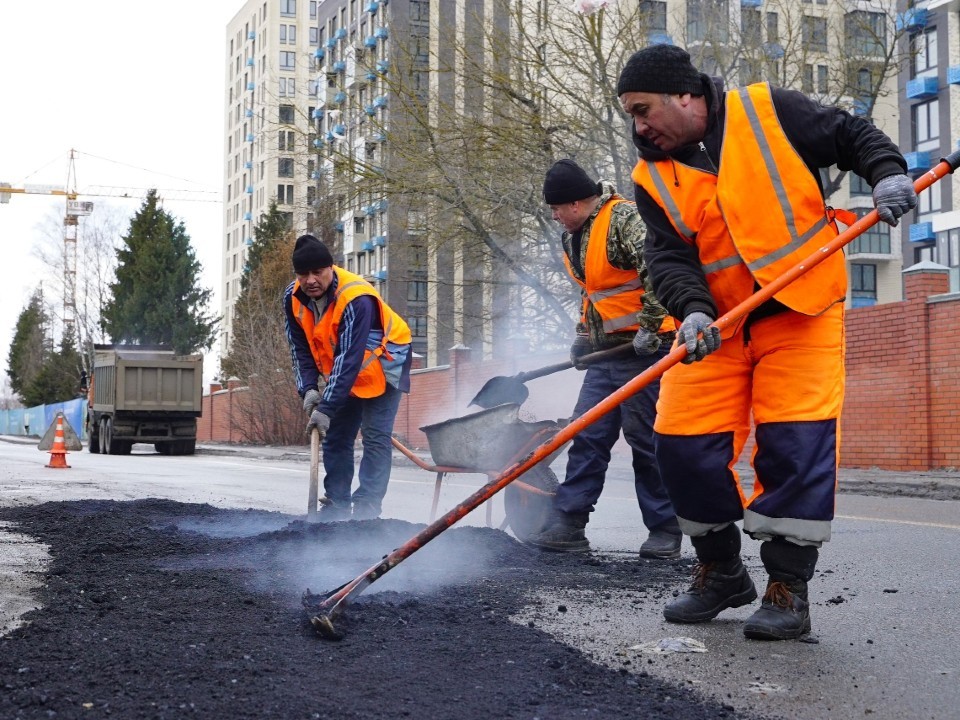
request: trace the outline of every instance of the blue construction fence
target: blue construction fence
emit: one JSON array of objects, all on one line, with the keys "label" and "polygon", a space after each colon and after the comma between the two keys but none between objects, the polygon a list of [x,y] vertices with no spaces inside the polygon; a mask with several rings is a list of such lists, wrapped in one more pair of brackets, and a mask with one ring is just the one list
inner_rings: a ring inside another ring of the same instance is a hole
[{"label": "blue construction fence", "polygon": [[31,408],[23,409],[0,410],[0,435],[42,437],[48,428],[56,419],[58,413],[62,412],[65,418],[81,440],[85,439],[85,426],[87,407],[87,399],[79,398],[66,402],[36,406]]}]

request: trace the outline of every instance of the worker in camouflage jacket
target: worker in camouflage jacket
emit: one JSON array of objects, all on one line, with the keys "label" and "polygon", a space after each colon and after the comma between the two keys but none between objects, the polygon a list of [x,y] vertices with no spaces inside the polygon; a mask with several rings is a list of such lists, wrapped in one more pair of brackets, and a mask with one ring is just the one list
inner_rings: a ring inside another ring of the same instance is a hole
[{"label": "worker in camouflage jacket", "polygon": [[[673,342],[675,325],[650,290],[643,258],[645,228],[633,204],[617,194],[612,184],[595,182],[571,159],[557,161],[546,173],[543,192],[555,220],[565,228],[561,240],[569,276],[581,287],[582,305],[570,359],[581,370],[580,359],[586,354],[619,346],[632,346],[632,352],[588,364],[573,415],[578,417],[663,357]],[[565,478],[555,494],[554,511],[544,530],[528,539],[528,543],[549,551],[582,552],[590,548],[584,529],[602,491],[612,449],[622,432],[632,451],[635,489],[643,521],[650,533],[639,548],[642,558],[674,558],[680,555],[681,533],[654,457],[653,426],[660,381],[655,381],[575,436],[569,449]]]}]

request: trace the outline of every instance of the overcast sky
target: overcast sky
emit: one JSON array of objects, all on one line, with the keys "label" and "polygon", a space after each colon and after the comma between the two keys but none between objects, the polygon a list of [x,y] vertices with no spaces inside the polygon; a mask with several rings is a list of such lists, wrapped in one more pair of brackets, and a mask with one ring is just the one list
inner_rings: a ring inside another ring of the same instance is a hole
[{"label": "overcast sky", "polygon": [[[166,200],[163,207],[184,223],[203,268],[202,285],[215,292],[211,310],[220,312],[221,205],[225,27],[243,4],[240,0],[165,0],[161,2],[86,0],[47,0],[43,3],[5,2],[0,37],[4,69],[0,76],[3,111],[0,115],[0,180],[19,188],[26,184],[66,185],[70,148],[78,150],[75,166],[79,199],[93,201],[99,213],[109,209],[130,217],[141,201],[84,196],[84,188],[107,186],[196,191],[189,197],[212,198],[217,202]],[[0,366],[5,376],[10,342],[18,315],[40,282],[55,287],[63,280],[38,260],[37,249],[50,244],[51,214],[64,210],[64,198],[14,194],[8,204],[0,205],[0,293]],[[205,363],[205,377],[210,380],[218,361],[211,353]]]}]

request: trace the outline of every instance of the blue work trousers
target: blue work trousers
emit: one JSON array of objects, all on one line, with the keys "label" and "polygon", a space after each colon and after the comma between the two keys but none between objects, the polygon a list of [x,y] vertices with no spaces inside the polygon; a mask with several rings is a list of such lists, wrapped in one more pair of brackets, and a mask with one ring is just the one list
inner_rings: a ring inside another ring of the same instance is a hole
[{"label": "blue work trousers", "polygon": [[[632,451],[635,489],[644,524],[650,530],[674,525],[675,513],[662,480],[654,454],[653,429],[660,384],[658,378],[613,410],[574,436],[568,455],[565,479],[558,488],[554,505],[558,510],[568,513],[592,512],[603,488],[612,448],[619,438],[621,430]],[[629,356],[593,364],[587,368],[574,413],[577,418],[666,355],[671,347],[667,342],[659,351],[649,356]]]},{"label": "blue work trousers", "polygon": [[338,505],[349,507],[354,470],[354,447],[358,431],[362,437],[363,449],[359,469],[359,486],[352,496],[352,501],[369,504],[379,511],[388,486],[392,463],[392,432],[402,393],[396,388],[388,384],[385,393],[377,397],[364,399],[351,396],[346,403],[331,419],[330,427],[323,441],[324,487],[326,496]]}]

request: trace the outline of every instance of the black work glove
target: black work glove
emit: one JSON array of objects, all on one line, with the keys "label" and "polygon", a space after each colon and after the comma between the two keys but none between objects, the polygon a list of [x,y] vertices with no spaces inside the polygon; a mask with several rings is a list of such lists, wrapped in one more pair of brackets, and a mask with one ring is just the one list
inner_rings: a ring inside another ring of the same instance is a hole
[{"label": "black work glove", "polygon": [[658,350],[661,344],[661,339],[656,332],[652,332],[641,327],[637,332],[632,342],[634,352],[639,356],[644,356],[653,354]]},{"label": "black work glove", "polygon": [[[689,364],[702,359],[719,348],[721,343],[720,329],[712,326],[713,318],[702,312],[693,312],[684,319],[677,332],[677,342],[686,346],[687,354],[681,362],[685,364]],[[702,337],[698,336],[702,333]]]},{"label": "black work glove", "polygon": [[901,216],[917,205],[918,200],[912,180],[904,174],[887,176],[879,181],[873,189],[873,198],[880,220],[892,226],[896,226]]},{"label": "black work glove", "polygon": [[592,344],[588,334],[578,333],[570,349],[570,360],[576,369],[584,369],[578,364],[581,357],[592,352]]}]

